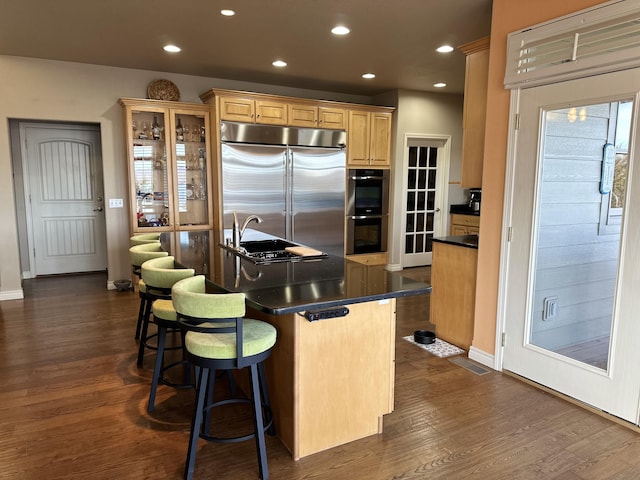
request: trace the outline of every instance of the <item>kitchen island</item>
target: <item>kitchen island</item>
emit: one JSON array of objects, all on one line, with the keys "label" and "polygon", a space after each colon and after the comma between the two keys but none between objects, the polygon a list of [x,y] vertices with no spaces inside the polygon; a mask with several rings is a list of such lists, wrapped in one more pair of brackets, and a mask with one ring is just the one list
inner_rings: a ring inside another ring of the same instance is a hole
[{"label": "kitchen island", "polygon": [[[247,316],[264,320],[274,325],[278,332],[277,343],[266,365],[277,435],[296,460],[314,453],[374,434],[382,432],[383,416],[393,411],[394,396],[395,328],[395,304],[398,297],[430,293],[430,286],[376,266],[368,266],[331,255],[315,259],[258,265],[222,247],[206,231],[196,232],[179,232],[172,239],[171,234],[162,234],[163,245],[174,254],[181,264],[196,268],[197,272],[206,274],[211,292],[243,292],[246,296]],[[265,234],[247,229],[242,240],[260,240]],[[315,321],[308,320],[314,314],[325,318]]]}]

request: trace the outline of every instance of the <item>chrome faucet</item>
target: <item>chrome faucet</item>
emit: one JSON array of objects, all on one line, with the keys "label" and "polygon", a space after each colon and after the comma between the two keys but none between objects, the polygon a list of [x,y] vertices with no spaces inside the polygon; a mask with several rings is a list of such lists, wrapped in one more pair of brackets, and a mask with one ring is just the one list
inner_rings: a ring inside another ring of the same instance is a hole
[{"label": "chrome faucet", "polygon": [[242,236],[249,223],[252,221],[256,221],[256,223],[262,223],[263,221],[259,216],[255,215],[250,215],[246,217],[241,226],[239,226],[236,211],[233,211],[233,247],[236,249],[240,248],[240,244]]}]

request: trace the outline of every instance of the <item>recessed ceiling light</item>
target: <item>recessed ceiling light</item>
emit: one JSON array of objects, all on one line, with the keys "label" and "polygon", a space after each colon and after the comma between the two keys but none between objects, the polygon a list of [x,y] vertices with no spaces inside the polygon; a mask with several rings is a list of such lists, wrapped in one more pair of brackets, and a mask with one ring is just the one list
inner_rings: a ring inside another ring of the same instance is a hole
[{"label": "recessed ceiling light", "polygon": [[174,45],[166,45],[162,48],[166,51],[172,53],[176,53],[181,51],[181,48],[178,47]]},{"label": "recessed ceiling light", "polygon": [[362,78],[368,79],[372,79],[376,77],[376,75],[372,73],[366,73],[362,75]]},{"label": "recessed ceiling light", "polygon": [[434,83],[436,84],[432,85],[436,88],[442,88],[446,87],[447,84],[442,82],[438,83]]},{"label": "recessed ceiling light", "polygon": [[349,33],[350,33],[350,29],[345,26],[338,25],[340,26],[335,26],[331,31],[333,34],[338,35],[345,35]]},{"label": "recessed ceiling light", "polygon": [[276,67],[286,67],[287,65],[288,64],[284,61],[280,60],[277,60],[273,62],[272,61],[272,65]]},{"label": "recessed ceiling light", "polygon": [[235,15],[235,11],[228,9],[224,9],[220,11],[221,15],[226,16],[233,16]]},{"label": "recessed ceiling light", "polygon": [[436,49],[437,52],[442,53],[449,53],[453,51],[454,49],[452,46],[448,45],[442,45]]}]

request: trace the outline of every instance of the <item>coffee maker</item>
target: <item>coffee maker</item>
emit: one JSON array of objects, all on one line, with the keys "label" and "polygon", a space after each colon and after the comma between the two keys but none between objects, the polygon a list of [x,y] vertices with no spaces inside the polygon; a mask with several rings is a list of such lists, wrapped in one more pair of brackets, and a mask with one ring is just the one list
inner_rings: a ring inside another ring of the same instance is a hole
[{"label": "coffee maker", "polygon": [[468,205],[470,209],[474,212],[480,212],[481,196],[481,189],[477,188],[478,189],[469,189],[469,198]]}]

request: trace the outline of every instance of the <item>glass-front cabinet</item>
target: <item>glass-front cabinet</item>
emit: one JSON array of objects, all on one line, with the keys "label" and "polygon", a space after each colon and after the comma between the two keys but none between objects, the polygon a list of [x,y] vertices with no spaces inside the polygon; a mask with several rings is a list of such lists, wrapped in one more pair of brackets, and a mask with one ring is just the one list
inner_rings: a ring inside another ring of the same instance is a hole
[{"label": "glass-front cabinet", "polygon": [[130,196],[132,232],[211,229],[212,224],[212,204],[208,186],[213,184],[208,166],[210,156],[209,135],[209,105],[122,98],[120,102],[125,112],[126,137],[129,168]]}]

